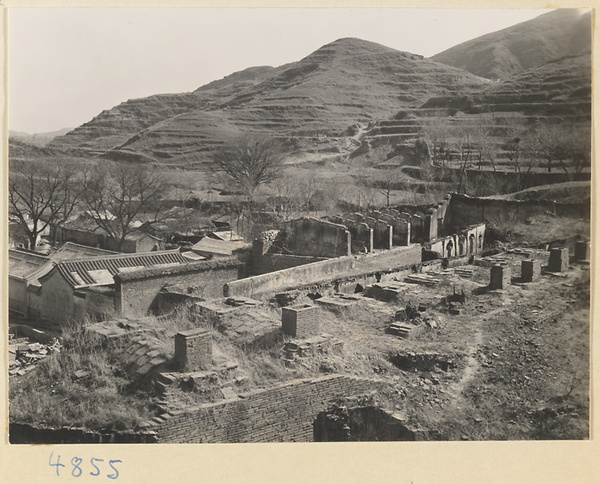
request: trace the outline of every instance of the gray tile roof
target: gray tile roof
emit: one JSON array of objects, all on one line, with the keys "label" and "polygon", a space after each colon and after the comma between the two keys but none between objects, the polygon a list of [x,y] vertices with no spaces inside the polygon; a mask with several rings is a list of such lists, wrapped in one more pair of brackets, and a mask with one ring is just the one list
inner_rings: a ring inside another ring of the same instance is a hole
[{"label": "gray tile roof", "polygon": [[43,266],[51,260],[46,256],[18,250],[10,249],[9,252],[9,275],[15,277],[26,279],[28,278],[36,272]]},{"label": "gray tile roof", "polygon": [[117,254],[117,252],[82,245],[71,242],[67,242],[50,256],[50,258],[55,261],[71,260],[76,259],[98,257]]},{"label": "gray tile roof", "polygon": [[56,267],[71,286],[79,288],[96,285],[104,285],[109,283],[110,276],[114,276],[122,270],[129,268],[148,268],[161,266],[187,264],[188,260],[177,250],[129,254],[117,254],[71,261],[59,261]]}]

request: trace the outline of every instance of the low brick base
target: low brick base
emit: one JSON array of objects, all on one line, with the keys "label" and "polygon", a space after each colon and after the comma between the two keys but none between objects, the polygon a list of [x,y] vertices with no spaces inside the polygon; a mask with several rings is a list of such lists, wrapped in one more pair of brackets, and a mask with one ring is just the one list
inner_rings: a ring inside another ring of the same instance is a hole
[{"label": "low brick base", "polygon": [[319,313],[318,307],[307,304],[298,304],[298,305],[282,308],[282,329],[285,334],[298,338],[305,338],[321,334],[320,328]]},{"label": "low brick base", "polygon": [[564,272],[568,271],[569,265],[569,252],[568,248],[555,248],[550,250],[550,254],[548,264],[548,270],[552,272]]},{"label": "low brick base", "polygon": [[504,289],[511,285],[511,268],[507,266],[497,265],[491,268],[490,275],[490,289]]},{"label": "low brick base", "polygon": [[533,260],[524,260],[521,264],[521,278],[522,282],[532,282],[540,278],[541,274],[541,262]]}]

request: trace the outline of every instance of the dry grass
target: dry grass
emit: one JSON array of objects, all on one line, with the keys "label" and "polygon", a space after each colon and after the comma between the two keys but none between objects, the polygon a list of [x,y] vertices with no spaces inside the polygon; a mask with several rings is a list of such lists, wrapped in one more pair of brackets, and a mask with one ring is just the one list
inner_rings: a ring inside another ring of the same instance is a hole
[{"label": "dry grass", "polygon": [[[133,428],[149,414],[144,401],[129,393],[127,389],[129,381],[121,375],[118,364],[122,356],[123,347],[115,346],[101,348],[98,341],[83,329],[82,325],[72,325],[65,328],[63,335],[63,346],[60,353],[55,353],[42,360],[36,369],[21,377],[11,379],[9,389],[10,409],[10,421],[26,422],[50,426],[81,426],[92,429],[124,430]],[[87,371],[87,376],[77,379],[74,373],[79,370]]]}]

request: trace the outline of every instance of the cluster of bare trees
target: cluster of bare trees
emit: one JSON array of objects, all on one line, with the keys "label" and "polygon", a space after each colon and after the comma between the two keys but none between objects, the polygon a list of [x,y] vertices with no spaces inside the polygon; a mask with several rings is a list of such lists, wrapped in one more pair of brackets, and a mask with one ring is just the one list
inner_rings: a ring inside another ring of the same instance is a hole
[{"label": "cluster of bare trees", "polygon": [[91,165],[80,162],[51,159],[53,160],[32,160],[11,162],[9,181],[9,194],[10,214],[19,221],[29,241],[29,248],[34,249],[37,245],[40,235],[49,225],[61,225],[74,214],[85,212],[106,235],[114,240],[120,250],[128,235],[138,226],[137,222],[142,213],[146,222],[158,221],[162,208],[160,203],[165,185],[158,174],[152,170],[141,166],[122,165],[109,163]]},{"label": "cluster of bare trees", "polygon": [[498,170],[499,160],[504,157],[515,172],[531,172],[533,169],[543,167],[550,173],[553,167],[558,167],[566,172],[573,171],[580,172],[586,167],[590,167],[590,130],[566,124],[539,123],[531,128],[521,128],[506,124],[482,125],[473,125],[465,126],[458,121],[452,122],[446,117],[437,117],[423,123],[423,134],[429,146],[432,164],[439,166],[447,166],[453,161],[461,166],[469,164],[481,169],[489,167],[494,171]]},{"label": "cluster of bare trees", "polygon": [[590,165],[591,150],[590,131],[570,124],[560,124],[540,123],[528,128],[495,123],[491,125],[462,125],[458,119],[452,122],[446,117],[436,117],[423,123],[423,134],[429,146],[431,161],[434,166],[451,166],[459,168],[458,187],[459,192],[464,188],[466,168],[489,169],[495,172],[500,170],[501,163],[520,175],[530,173],[541,168],[549,172],[554,168],[562,169],[565,173],[580,172]]}]

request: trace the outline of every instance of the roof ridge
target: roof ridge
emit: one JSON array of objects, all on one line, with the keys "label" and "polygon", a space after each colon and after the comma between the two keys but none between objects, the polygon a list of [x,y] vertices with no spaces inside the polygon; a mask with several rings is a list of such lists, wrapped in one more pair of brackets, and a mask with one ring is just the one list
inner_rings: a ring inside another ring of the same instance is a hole
[{"label": "roof ridge", "polygon": [[144,252],[132,253],[116,253],[94,256],[83,256],[78,258],[58,261],[56,263],[61,265],[74,262],[91,262],[99,260],[103,260],[130,259],[138,257],[154,257],[175,254],[182,254],[178,249],[173,249],[171,250]]},{"label": "roof ridge", "polygon": [[9,248],[9,255],[11,254],[10,253],[22,255],[26,256],[30,256],[34,258],[39,258],[45,260],[51,260],[48,256],[30,251],[26,251],[18,249],[15,249]]}]

